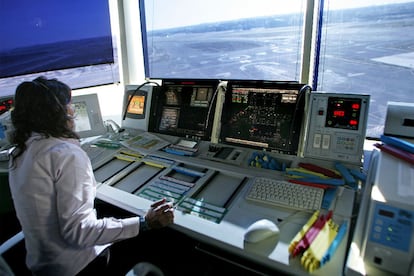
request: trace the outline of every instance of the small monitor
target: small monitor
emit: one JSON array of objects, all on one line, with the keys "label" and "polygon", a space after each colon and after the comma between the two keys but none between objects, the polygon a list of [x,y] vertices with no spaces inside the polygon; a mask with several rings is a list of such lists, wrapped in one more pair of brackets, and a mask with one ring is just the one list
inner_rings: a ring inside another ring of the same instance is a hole
[{"label": "small monitor", "polygon": [[295,82],[257,81],[229,81],[227,85],[227,89],[223,106],[221,120],[220,142],[240,146],[260,149],[264,149],[268,151],[292,155],[296,155],[298,151],[304,114],[305,98],[305,94],[310,87],[306,85]]},{"label": "small monitor", "polygon": [[125,113],[125,117],[131,118],[134,119],[143,119],[145,118],[147,99],[148,94],[147,91],[141,90],[128,89],[125,91],[124,102],[124,107],[126,107]]},{"label": "small monitor", "polygon": [[217,86],[218,88],[219,80],[187,80],[169,79],[163,81],[161,87],[155,87],[153,91],[151,109],[151,114],[149,122],[149,131],[164,134],[199,140],[210,140],[215,109]]},{"label": "small monitor", "polygon": [[75,130],[81,138],[83,138],[102,135],[106,133],[106,128],[103,122],[102,116],[100,108],[97,94],[87,94],[83,95],[72,96],[72,106],[74,110],[75,116]]},{"label": "small monitor", "polygon": [[124,91],[124,95],[122,112],[122,127],[124,128],[141,130],[148,131],[148,120],[150,109],[150,103],[153,90],[155,86],[149,83],[145,85],[133,85],[131,84],[125,85]]}]

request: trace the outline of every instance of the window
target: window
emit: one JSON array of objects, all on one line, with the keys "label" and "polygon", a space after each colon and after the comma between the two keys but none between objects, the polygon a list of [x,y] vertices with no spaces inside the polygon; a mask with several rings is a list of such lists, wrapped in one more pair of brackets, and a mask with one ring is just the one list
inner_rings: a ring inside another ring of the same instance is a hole
[{"label": "window", "polygon": [[143,39],[146,77],[162,79],[172,78],[201,79],[284,80],[299,80],[304,6],[305,0],[266,0],[246,1],[242,3],[238,0],[228,0],[224,1],[216,0],[204,1],[182,0],[156,0],[140,1],[141,18],[143,26]]},{"label": "window", "polygon": [[399,1],[395,0],[381,1],[357,1],[328,0],[324,2],[323,25],[321,32],[320,58],[317,79],[317,89],[330,92],[358,93],[371,95],[371,99],[367,129],[367,137],[379,137],[383,130],[387,108],[387,101],[408,102],[413,102],[414,72],[414,1]]},{"label": "window", "polygon": [[0,36],[2,41],[0,45],[0,97],[13,95],[17,85],[24,80],[31,80],[40,75],[44,75],[50,78],[57,78],[73,88],[86,87],[119,82],[119,77],[116,48],[116,42],[112,35],[109,5],[109,1],[95,0],[81,1],[65,0],[57,1],[53,0],[39,1],[24,0],[20,1],[0,1]]},{"label": "window", "polygon": [[[260,0],[243,2],[237,1],[204,1],[200,2],[188,0],[164,1],[140,0],[140,8],[143,27],[143,39],[146,77],[155,78],[193,78],[257,80],[299,80],[303,33],[303,17],[307,1],[268,1]],[[313,89],[320,91],[346,93],[369,94],[371,99],[367,131],[367,137],[379,137],[383,130],[388,101],[413,102],[412,91],[414,84],[414,1],[402,0],[346,0],[314,0],[320,4],[323,11],[319,32],[321,40],[316,40],[317,55]]]}]

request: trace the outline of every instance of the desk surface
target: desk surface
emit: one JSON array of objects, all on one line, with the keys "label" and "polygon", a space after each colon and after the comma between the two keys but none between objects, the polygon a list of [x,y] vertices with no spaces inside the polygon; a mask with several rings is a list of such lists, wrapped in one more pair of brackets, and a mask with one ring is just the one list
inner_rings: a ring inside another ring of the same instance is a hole
[{"label": "desk surface", "polygon": [[[310,275],[300,264],[300,256],[293,258],[289,256],[288,248],[291,241],[298,232],[311,216],[311,212],[298,211],[253,203],[245,200],[245,196],[254,177],[259,176],[278,178],[283,178],[283,173],[271,170],[254,168],[247,166],[247,160],[252,151],[247,149],[236,149],[237,156],[233,155],[228,159],[215,159],[208,155],[209,143],[200,142],[198,154],[194,157],[174,155],[158,150],[152,153],[144,152],[161,159],[172,160],[172,163],[164,164],[165,168],[180,163],[203,168],[209,172],[217,173],[225,177],[217,177],[224,183],[218,183],[214,189],[206,189],[203,195],[207,201],[217,197],[221,192],[221,188],[229,190],[227,180],[238,179],[243,179],[233,194],[231,199],[226,207],[227,212],[219,223],[214,222],[179,210],[175,211],[175,221],[172,228],[206,244],[218,247],[230,253],[276,271],[280,271],[294,275]],[[115,187],[106,183],[98,184],[97,197],[102,200],[141,216],[145,214],[152,202],[142,197]],[[333,210],[333,220],[338,224],[346,221],[350,226],[355,203],[355,191],[340,187],[337,191],[336,198],[329,207]],[[281,233],[276,237],[272,237],[261,242],[253,244],[246,243],[243,238],[245,231],[253,222],[263,218],[269,219],[277,224]],[[321,268],[313,272],[314,275],[343,275],[350,230],[349,228],[333,258]],[[108,149],[107,160],[101,160],[92,165],[96,168],[114,158],[112,156],[119,151]],[[282,159],[294,167],[303,159],[291,156],[283,156]],[[8,162],[0,162],[0,173],[7,173]],[[171,144],[178,141],[176,137],[171,137]],[[185,195],[190,197],[196,190]],[[137,177],[137,185],[141,185]]]},{"label": "desk surface", "polygon": [[[229,177],[240,178],[247,178],[233,197],[222,220],[217,223],[176,209],[173,228],[207,244],[216,246],[233,254],[272,269],[295,275],[310,275],[300,264],[300,256],[293,258],[289,256],[288,248],[291,241],[297,233],[313,214],[309,212],[299,211],[252,203],[245,200],[245,196],[251,183],[249,179],[257,176],[282,177],[280,173],[269,170],[252,168],[194,157],[178,156],[159,151],[154,154],[155,156],[172,160],[178,163],[202,167],[210,171],[218,172]],[[149,207],[152,201],[104,183],[98,186],[97,198],[139,215],[143,215]],[[280,235],[255,244],[244,243],[243,237],[246,230],[251,223],[262,218],[270,219],[280,227]],[[333,211],[333,219],[338,225],[345,221],[350,225],[353,212],[355,192],[349,189],[338,188],[336,198],[330,207]],[[314,275],[342,275],[347,252],[347,243],[350,233],[349,228],[332,260],[319,269],[313,272]],[[211,190],[208,194],[203,194],[207,200],[213,198],[218,191]],[[186,196],[192,196],[190,191]]]}]

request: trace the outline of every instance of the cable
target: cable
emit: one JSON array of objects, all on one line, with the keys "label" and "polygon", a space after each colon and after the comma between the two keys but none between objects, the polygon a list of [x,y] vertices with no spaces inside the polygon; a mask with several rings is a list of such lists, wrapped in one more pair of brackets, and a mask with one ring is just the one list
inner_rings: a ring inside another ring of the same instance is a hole
[{"label": "cable", "polygon": [[[296,118],[298,114],[297,114],[299,110],[302,98],[303,97],[305,96],[306,92],[305,90],[311,91],[312,89],[312,87],[311,86],[306,84],[299,89],[299,92],[296,101],[295,108],[292,119],[289,132],[289,142],[291,143],[293,139],[294,133],[294,127],[296,123]],[[289,144],[289,151],[291,151],[292,150]],[[303,118],[303,113],[302,116]]]},{"label": "cable", "polygon": [[123,120],[125,120],[128,110],[128,108],[133,98],[140,89],[141,88],[146,85],[149,84],[155,84],[157,86],[161,86],[156,82],[151,81],[147,81],[137,87],[132,94],[131,94],[125,107],[124,113],[122,119]]}]

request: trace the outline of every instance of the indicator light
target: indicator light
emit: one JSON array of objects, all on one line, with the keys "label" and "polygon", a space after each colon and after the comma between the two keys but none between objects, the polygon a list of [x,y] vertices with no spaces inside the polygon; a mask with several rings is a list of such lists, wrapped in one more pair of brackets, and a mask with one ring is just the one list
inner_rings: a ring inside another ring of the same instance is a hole
[{"label": "indicator light", "polygon": [[356,110],[360,108],[360,104],[358,103],[353,103],[352,105],[352,109]]}]

